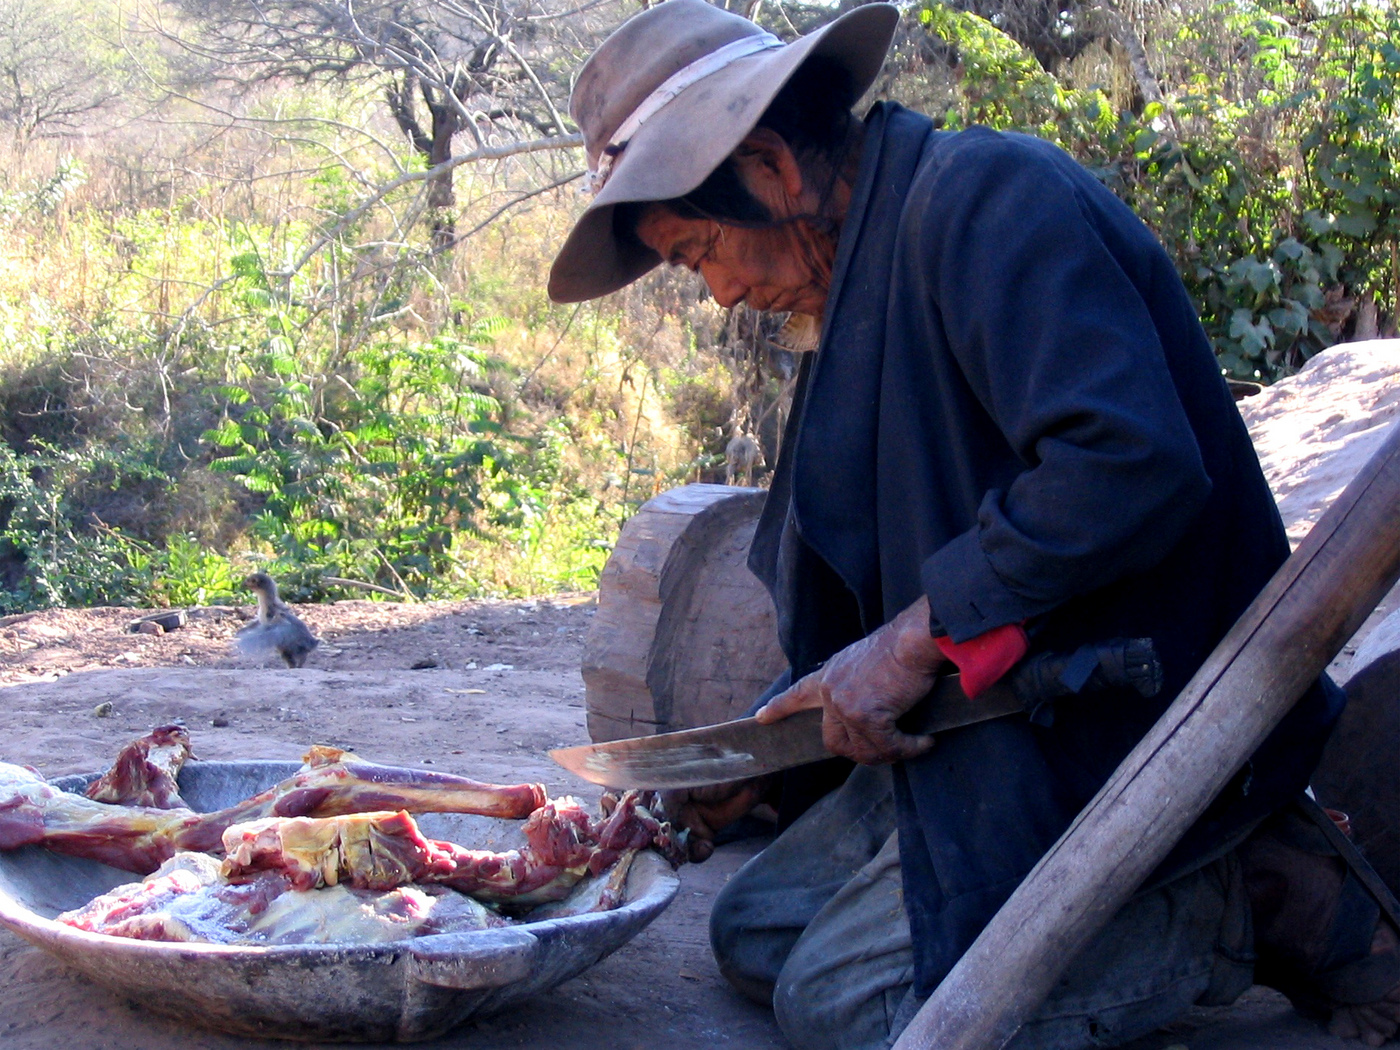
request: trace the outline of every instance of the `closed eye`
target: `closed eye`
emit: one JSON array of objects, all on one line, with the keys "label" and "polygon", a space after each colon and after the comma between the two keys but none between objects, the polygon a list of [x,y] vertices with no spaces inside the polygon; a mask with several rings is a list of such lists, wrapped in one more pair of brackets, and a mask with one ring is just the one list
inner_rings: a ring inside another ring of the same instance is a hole
[{"label": "closed eye", "polygon": [[683,266],[693,272],[699,272],[700,266],[713,255],[718,243],[718,238],[712,238],[700,243],[693,239],[688,239],[681,242],[674,247],[668,259],[668,263],[672,266]]}]

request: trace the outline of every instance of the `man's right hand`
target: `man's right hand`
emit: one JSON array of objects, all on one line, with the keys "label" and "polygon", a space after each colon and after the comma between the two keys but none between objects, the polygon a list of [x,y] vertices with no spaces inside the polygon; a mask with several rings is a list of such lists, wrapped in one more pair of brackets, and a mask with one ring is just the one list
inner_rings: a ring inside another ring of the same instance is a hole
[{"label": "man's right hand", "polygon": [[698,863],[706,859],[714,852],[716,835],[726,827],[747,815],[766,798],[773,779],[766,776],[701,787],[662,792],[663,806],[670,822],[689,831],[688,842],[689,861]]},{"label": "man's right hand", "polygon": [[823,745],[833,754],[864,764],[880,764],[915,758],[932,748],[934,737],[905,734],[896,721],[928,693],[946,659],[929,629],[929,599],[924,595],[888,623],[836,653],[825,664],[768,701],[754,716],[760,724],[771,724],[807,708],[823,710]]}]

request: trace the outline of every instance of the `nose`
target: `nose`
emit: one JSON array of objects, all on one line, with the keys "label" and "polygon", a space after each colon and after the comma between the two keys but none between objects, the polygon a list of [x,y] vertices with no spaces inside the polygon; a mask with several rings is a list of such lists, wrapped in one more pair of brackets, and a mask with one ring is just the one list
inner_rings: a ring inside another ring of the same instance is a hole
[{"label": "nose", "polygon": [[748,291],[747,287],[733,276],[726,267],[712,262],[701,262],[700,267],[701,274],[717,303],[724,308],[731,308],[742,302]]}]

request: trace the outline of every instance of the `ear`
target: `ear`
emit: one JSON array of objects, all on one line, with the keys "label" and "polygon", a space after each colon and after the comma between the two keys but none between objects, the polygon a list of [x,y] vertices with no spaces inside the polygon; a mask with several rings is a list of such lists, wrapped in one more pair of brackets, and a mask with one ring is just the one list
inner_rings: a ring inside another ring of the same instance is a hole
[{"label": "ear", "polygon": [[752,130],[741,142],[731,156],[741,178],[754,196],[763,202],[779,217],[785,217],[791,208],[797,207],[805,187],[802,170],[792,150],[782,137],[770,129],[760,127]]}]

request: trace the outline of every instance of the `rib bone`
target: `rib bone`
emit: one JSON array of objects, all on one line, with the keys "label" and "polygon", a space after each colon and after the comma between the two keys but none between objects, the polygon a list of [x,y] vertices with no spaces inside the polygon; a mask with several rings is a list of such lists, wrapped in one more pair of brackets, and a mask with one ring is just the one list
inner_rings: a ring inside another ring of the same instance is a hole
[{"label": "rib bone", "polygon": [[188,808],[180,795],[177,780],[180,771],[191,756],[189,735],[182,725],[173,724],[158,727],[145,736],[125,746],[119,753],[111,768],[87,789],[86,796],[98,802],[163,809]]}]

